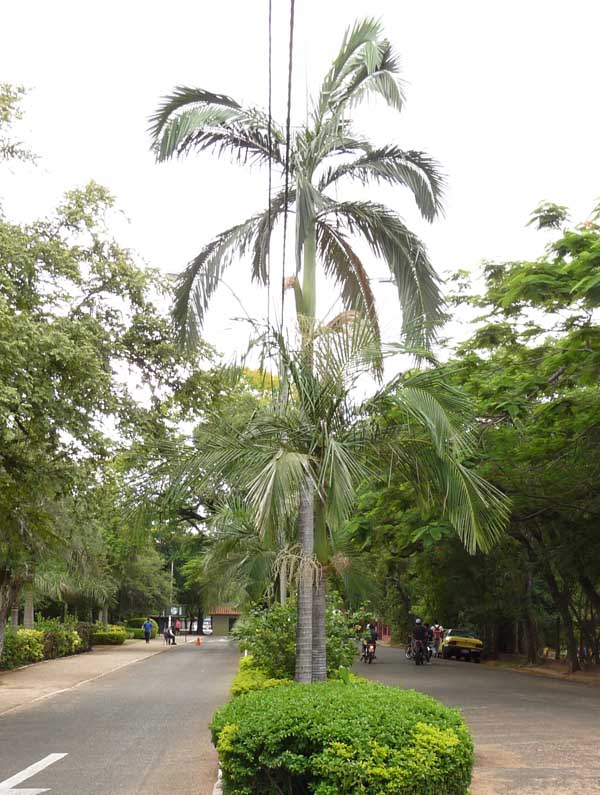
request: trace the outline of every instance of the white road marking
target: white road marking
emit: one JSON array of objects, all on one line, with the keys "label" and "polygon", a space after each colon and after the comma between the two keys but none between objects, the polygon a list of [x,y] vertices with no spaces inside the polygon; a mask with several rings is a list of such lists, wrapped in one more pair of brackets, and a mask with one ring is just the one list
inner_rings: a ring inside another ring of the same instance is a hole
[{"label": "white road marking", "polygon": [[25,789],[15,790],[14,787],[65,757],[68,753],[52,753],[9,778],[0,783],[0,795],[7,793],[21,793],[21,795],[34,795],[50,791],[46,788],[40,789]]}]

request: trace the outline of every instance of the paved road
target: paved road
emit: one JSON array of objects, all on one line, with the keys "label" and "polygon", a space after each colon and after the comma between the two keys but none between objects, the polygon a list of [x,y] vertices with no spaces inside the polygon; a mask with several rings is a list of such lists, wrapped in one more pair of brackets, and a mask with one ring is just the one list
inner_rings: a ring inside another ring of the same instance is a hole
[{"label": "paved road", "polygon": [[52,795],[102,795],[120,793],[210,795],[216,775],[216,755],[210,743],[207,727],[214,709],[227,699],[231,679],[236,669],[239,655],[236,646],[226,641],[207,639],[199,650],[194,644],[179,646],[77,688],[0,717],[0,783],[50,754],[67,753],[65,757],[25,781],[15,790],[30,788],[50,788]]},{"label": "paved road", "polygon": [[573,793],[600,793],[600,687],[570,683],[463,662],[435,660],[428,666],[418,667],[405,659],[403,651],[380,647],[374,664],[355,666],[356,673],[388,684],[411,688],[430,694],[447,704],[461,709],[473,733],[476,746],[476,767],[472,795],[569,795]]}]

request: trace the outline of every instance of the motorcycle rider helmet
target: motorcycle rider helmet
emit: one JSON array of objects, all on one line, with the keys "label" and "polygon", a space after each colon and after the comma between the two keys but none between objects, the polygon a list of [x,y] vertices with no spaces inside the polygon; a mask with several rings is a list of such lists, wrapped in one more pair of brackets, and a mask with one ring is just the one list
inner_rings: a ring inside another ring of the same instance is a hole
[{"label": "motorcycle rider helmet", "polygon": [[415,624],[421,624],[421,620],[422,619],[418,618],[415,620]]}]

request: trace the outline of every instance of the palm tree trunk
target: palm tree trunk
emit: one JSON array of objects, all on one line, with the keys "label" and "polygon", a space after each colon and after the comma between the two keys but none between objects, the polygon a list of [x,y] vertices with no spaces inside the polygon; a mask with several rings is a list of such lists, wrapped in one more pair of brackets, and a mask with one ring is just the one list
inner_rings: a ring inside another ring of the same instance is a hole
[{"label": "palm tree trunk", "polygon": [[316,318],[316,235],[314,226],[313,224],[304,243],[303,282],[302,286],[303,306],[304,313],[306,318],[312,321]]},{"label": "palm tree trunk", "polygon": [[315,580],[313,588],[313,608],[312,627],[313,631],[312,650],[312,682],[326,681],[327,677],[326,652],[326,589],[325,572],[321,566]]},{"label": "palm tree trunk", "polygon": [[313,627],[312,617],[313,609],[313,559],[314,537],[314,493],[312,481],[307,478],[300,500],[299,521],[299,536],[301,555],[298,590],[295,680],[300,683],[310,684],[312,680],[312,649]]},{"label": "palm tree trunk", "polygon": [[287,590],[288,586],[287,577],[287,565],[285,559],[281,565],[279,573],[280,600],[280,602],[283,606],[287,601]]},{"label": "palm tree trunk", "polygon": [[[314,544],[314,489],[312,483],[308,477],[300,499],[299,514],[299,539],[301,554],[298,589],[296,659],[295,678],[297,682],[309,684],[312,680],[313,644],[313,566]],[[313,321],[316,315],[316,233],[313,225],[304,243],[303,284],[302,289],[303,309],[306,320]],[[302,319],[298,318],[303,338],[304,351],[312,362],[312,331],[307,334],[306,326],[302,323]]]}]

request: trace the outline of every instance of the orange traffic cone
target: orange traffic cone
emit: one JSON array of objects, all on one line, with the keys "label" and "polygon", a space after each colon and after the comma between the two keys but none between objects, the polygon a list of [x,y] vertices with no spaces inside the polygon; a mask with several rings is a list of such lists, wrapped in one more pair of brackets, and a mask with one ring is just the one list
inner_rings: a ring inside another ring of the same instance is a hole
[{"label": "orange traffic cone", "polygon": [[201,641],[200,637],[197,637],[196,640],[196,646],[199,647],[201,646]]}]

